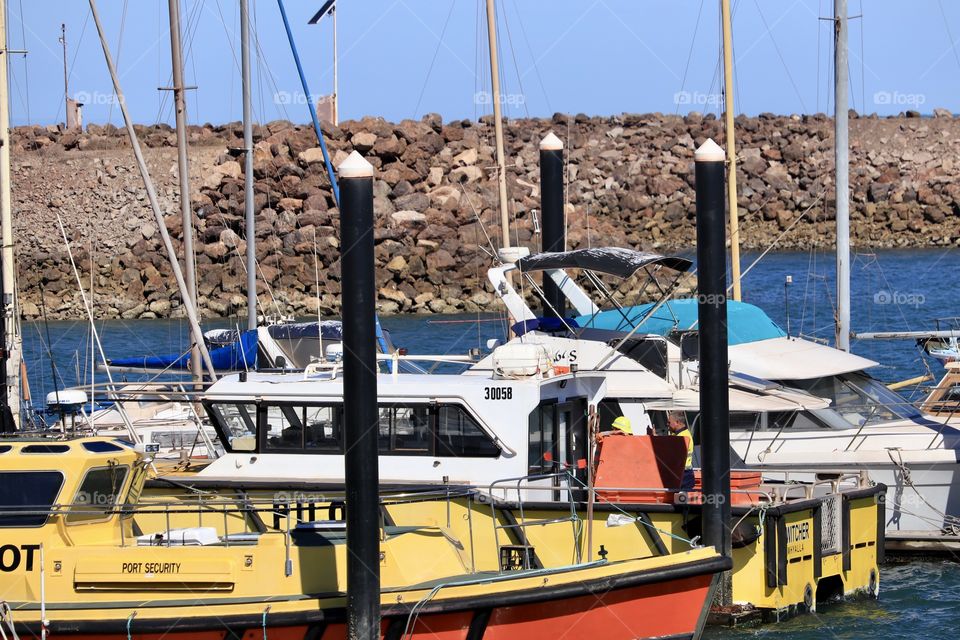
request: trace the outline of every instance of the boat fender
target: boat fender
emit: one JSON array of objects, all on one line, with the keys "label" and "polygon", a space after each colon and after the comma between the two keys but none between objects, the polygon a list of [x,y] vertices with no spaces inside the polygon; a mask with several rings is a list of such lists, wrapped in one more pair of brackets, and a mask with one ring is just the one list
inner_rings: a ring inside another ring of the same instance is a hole
[{"label": "boat fender", "polygon": [[[734,549],[748,547],[756,542],[761,536],[761,531],[754,523],[742,522],[731,522],[731,544]],[[688,537],[692,538],[702,535],[702,519],[699,513],[692,513],[688,514],[684,514],[683,528]]]},{"label": "boat fender", "polygon": [[733,529],[731,533],[731,542],[733,548],[743,548],[751,545],[759,539],[761,535],[761,529],[756,525],[751,523],[740,521]]}]

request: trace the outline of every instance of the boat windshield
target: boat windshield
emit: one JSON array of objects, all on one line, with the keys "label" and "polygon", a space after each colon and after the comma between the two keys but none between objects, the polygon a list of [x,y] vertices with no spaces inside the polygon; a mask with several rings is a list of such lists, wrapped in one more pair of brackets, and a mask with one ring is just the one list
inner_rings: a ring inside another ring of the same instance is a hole
[{"label": "boat windshield", "polygon": [[910,419],[921,416],[919,410],[905,398],[887,388],[884,384],[862,373],[853,372],[834,376],[798,381],[790,381],[790,385],[800,388],[814,395],[830,400],[831,406],[826,409],[815,411],[819,416],[827,418],[829,414],[843,421],[827,420],[837,428],[844,428],[874,425],[901,419]]}]

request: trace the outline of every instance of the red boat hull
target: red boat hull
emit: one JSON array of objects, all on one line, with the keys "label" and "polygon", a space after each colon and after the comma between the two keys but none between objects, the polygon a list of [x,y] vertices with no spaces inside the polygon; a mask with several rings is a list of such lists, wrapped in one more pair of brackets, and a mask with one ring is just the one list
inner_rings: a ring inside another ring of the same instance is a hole
[{"label": "red boat hull", "polygon": [[[604,640],[669,639],[685,639],[698,637],[704,620],[704,610],[709,601],[713,575],[706,574],[599,591],[593,588],[590,593],[499,604],[479,603],[477,608],[467,608],[462,601],[456,603],[458,610],[444,611],[442,603],[432,610],[428,609],[413,619],[406,613],[385,610],[382,631],[383,640],[479,640],[556,640],[560,638],[583,638],[600,633]],[[262,625],[242,625],[211,619],[209,628],[197,628],[197,621],[190,621],[191,629],[183,629],[184,619],[170,621],[165,631],[161,621],[132,620],[129,636],[126,630],[96,634],[83,623],[73,623],[69,628],[52,623],[50,638],[69,637],[73,640],[229,640],[237,638],[250,640],[346,640],[346,627],[340,610],[337,621],[303,623],[271,621],[268,613],[266,630]],[[21,629],[21,638],[40,636],[35,629]],[[150,624],[150,630],[142,629],[143,624]]]}]

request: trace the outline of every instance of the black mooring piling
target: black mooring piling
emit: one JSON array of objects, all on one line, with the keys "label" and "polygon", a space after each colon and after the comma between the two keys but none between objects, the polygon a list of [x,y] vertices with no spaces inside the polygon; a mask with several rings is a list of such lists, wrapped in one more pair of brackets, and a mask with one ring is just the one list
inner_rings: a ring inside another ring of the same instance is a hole
[{"label": "black mooring piling", "polygon": [[347,547],[347,637],[351,640],[380,640],[380,547],[378,476],[378,429],[373,216],[373,166],[354,151],[338,168],[340,182],[342,299],[344,356],[343,381]]},{"label": "black mooring piling", "polygon": [[[564,186],[563,173],[564,169],[563,150],[563,142],[550,131],[540,143],[541,209],[542,218],[541,231],[541,250],[545,252],[557,252],[565,250],[564,198]],[[558,286],[544,273],[543,288],[545,303],[544,316],[556,316],[563,317],[565,313],[565,300]]]},{"label": "black mooring piling", "polygon": [[703,541],[727,556],[731,556],[730,508],[729,400],[728,391],[728,345],[727,340],[724,151],[709,138],[695,153],[698,285],[699,367],[700,389],[700,458],[702,471],[703,515]]}]

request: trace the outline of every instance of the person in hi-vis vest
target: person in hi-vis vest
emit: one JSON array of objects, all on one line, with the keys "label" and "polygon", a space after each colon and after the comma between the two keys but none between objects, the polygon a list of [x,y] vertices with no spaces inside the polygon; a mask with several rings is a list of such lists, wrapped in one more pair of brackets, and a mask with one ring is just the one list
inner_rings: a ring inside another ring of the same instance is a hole
[{"label": "person in hi-vis vest", "polygon": [[681,486],[681,490],[685,492],[694,490],[695,480],[693,466],[693,456],[694,444],[693,437],[690,431],[687,427],[684,415],[679,412],[670,412],[667,419],[669,428],[672,434],[683,438],[686,446],[686,455],[685,466],[682,478]]}]

